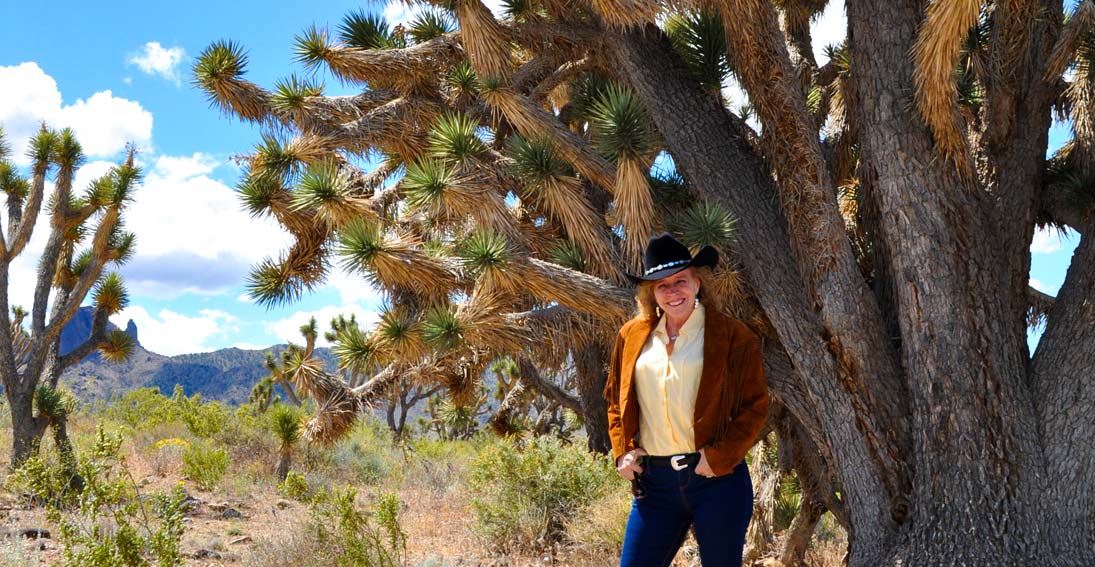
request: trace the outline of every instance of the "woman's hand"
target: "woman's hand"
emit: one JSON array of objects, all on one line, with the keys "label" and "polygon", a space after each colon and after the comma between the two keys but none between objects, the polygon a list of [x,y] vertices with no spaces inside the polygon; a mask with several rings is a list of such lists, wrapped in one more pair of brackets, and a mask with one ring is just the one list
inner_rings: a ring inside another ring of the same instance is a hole
[{"label": "woman's hand", "polygon": [[636,448],[621,456],[617,463],[617,473],[624,479],[630,481],[634,478],[636,474],[641,474],[644,470],[639,464],[639,457],[643,456],[647,454],[645,450],[641,448]]},{"label": "woman's hand", "polygon": [[710,466],[706,457],[704,449],[700,449],[700,459],[695,469],[695,473],[698,475],[709,478],[713,478],[716,476]]}]

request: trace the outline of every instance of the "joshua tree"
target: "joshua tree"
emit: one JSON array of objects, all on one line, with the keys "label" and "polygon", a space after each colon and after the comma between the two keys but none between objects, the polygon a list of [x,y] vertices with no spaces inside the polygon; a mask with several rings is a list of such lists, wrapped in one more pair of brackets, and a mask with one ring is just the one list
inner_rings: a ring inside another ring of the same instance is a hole
[{"label": "joshua tree", "polygon": [[277,461],[275,465],[275,472],[278,482],[284,481],[291,467],[292,457],[292,452],[301,435],[301,413],[294,407],[279,404],[275,406],[270,415],[270,427],[277,437],[279,444]]},{"label": "joshua tree", "polygon": [[42,383],[36,390],[33,403],[39,419],[45,420],[48,428],[52,430],[55,447],[59,455],[64,472],[68,478],[71,485],[78,489],[83,487],[83,479],[77,474],[77,462],[74,448],[67,433],[67,421],[70,414],[75,410],[77,401],[73,395],[63,387],[52,388]]},{"label": "joshua tree", "polygon": [[[360,361],[385,368],[359,389],[312,389],[332,400],[313,422],[315,432],[334,432],[380,382],[422,375],[466,396],[489,361],[507,354],[535,370],[576,362],[579,406],[595,447],[604,447],[599,393],[612,332],[631,309],[619,272],[637,267],[637,254],[649,233],[672,227],[692,246],[715,244],[727,261],[705,291],[764,336],[766,368],[798,479],[811,478],[818,492],[802,502],[823,503],[850,531],[849,565],[1095,564],[1095,424],[1085,417],[1095,411],[1095,244],[1095,121],[1095,1],[1082,0],[1067,19],[1060,1],[931,2],[847,0],[848,36],[821,66],[814,60],[809,24],[826,0],[757,1],[541,0],[507,2],[500,21],[478,0],[440,0],[399,35],[375,17],[354,13],[333,33],[313,26],[296,39],[298,59],[362,90],[353,96],[330,97],[313,80],[289,77],[270,91],[245,80],[246,55],[231,41],[210,45],[195,65],[195,81],[221,110],[267,127],[240,190],[255,215],[272,215],[297,238],[292,249],[254,268],[251,294],[264,303],[290,301],[321,282],[334,261],[361,274],[390,300],[379,326],[354,346]],[[1074,230],[1081,239],[1060,293],[1055,299],[1029,289],[1030,243],[1037,226]],[[1054,113],[1073,122],[1073,140],[1047,161],[1047,135]],[[747,109],[728,109],[719,90],[731,72],[750,97]],[[1036,352],[1027,349],[1030,324],[1045,325]],[[652,158],[673,173],[650,176]],[[521,381],[545,389],[522,366]]]},{"label": "joshua tree", "polygon": [[[133,340],[121,330],[108,330],[108,317],[124,308],[128,298],[120,275],[105,271],[108,265],[122,265],[133,254],[135,237],[123,229],[122,215],[141,177],[134,163],[134,151],[131,147],[125,162],[91,183],[81,195],[72,186],[75,174],[85,158],[72,130],[54,131],[43,127],[31,141],[27,155],[30,160],[30,178],[21,177],[15,165],[7,160],[10,151],[0,130],[0,188],[7,196],[8,211],[6,231],[0,231],[0,327],[10,331],[0,335],[0,381],[11,409],[13,440],[11,466],[17,466],[33,455],[51,419],[45,414],[33,414],[34,399],[41,388],[56,390],[62,371],[98,350],[107,361],[122,361],[133,351]],[[12,262],[26,249],[44,202],[48,204],[50,234],[39,261],[30,313],[17,306],[9,306],[9,270]],[[61,330],[90,294],[95,305],[91,332],[84,342],[63,356],[59,350]],[[46,196],[46,177],[54,176],[53,194]],[[23,325],[29,314],[29,328]]]}]

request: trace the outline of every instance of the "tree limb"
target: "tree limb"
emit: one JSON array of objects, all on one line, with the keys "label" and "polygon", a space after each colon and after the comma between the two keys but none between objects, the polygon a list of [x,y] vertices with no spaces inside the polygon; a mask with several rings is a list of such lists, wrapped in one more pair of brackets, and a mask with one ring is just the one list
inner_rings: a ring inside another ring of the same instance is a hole
[{"label": "tree limb", "polygon": [[1064,283],[1049,311],[1045,331],[1040,339],[1031,364],[1031,384],[1036,394],[1048,474],[1053,480],[1049,485],[1051,506],[1047,507],[1051,525],[1085,527],[1085,536],[1074,533],[1051,534],[1054,537],[1091,537],[1095,523],[1095,480],[1090,473],[1095,462],[1095,428],[1079,427],[1095,409],[1095,381],[1091,378],[1095,363],[1095,238],[1083,237],[1075,252]]},{"label": "tree limb", "polygon": [[1065,225],[1083,235],[1088,219],[1070,203],[1069,197],[1060,184],[1043,184],[1041,195],[1041,209],[1054,225]]},{"label": "tree limb", "polygon": [[107,335],[108,316],[104,310],[96,308],[93,315],[91,331],[88,338],[75,348],[68,353],[60,356],[57,363],[60,373],[75,364],[81,361],[105,343]]},{"label": "tree limb", "polygon": [[529,358],[521,356],[517,359],[522,382],[533,388],[549,399],[571,410],[580,416],[584,414],[580,402],[577,397],[570,395],[558,386],[544,379],[535,365]]}]

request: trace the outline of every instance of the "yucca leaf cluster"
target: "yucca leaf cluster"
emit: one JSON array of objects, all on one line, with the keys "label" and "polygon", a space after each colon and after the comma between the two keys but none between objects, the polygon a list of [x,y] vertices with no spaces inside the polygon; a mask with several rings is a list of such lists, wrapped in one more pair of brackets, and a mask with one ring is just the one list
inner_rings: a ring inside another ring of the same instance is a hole
[{"label": "yucca leaf cluster", "polygon": [[[434,3],[407,26],[391,26],[375,13],[357,10],[332,27],[311,26],[294,39],[297,59],[312,71],[322,68],[358,91],[350,96],[327,97],[317,83],[291,74],[268,90],[245,79],[246,54],[230,40],[212,44],[193,65],[194,81],[218,108],[265,126],[265,133],[247,161],[239,195],[252,215],[274,217],[294,238],[294,244],[255,266],[247,283],[251,297],[265,306],[291,302],[323,282],[333,268],[356,274],[385,297],[378,323],[368,329],[342,326],[328,334],[344,374],[377,376],[377,381],[357,378],[337,395],[352,399],[378,394],[390,379],[444,385],[455,398],[471,399],[484,369],[502,356],[524,357],[557,376],[565,390],[577,378],[566,370],[571,350],[604,340],[630,315],[633,299],[622,273],[638,269],[646,239],[672,226],[694,246],[714,245],[732,259],[732,219],[715,204],[697,201],[683,179],[676,186],[662,181],[672,162],[645,106],[625,83],[576,43],[549,48],[552,26],[574,18],[552,4],[533,1],[507,4],[508,19],[498,20],[478,2]],[[720,24],[709,15],[682,13],[665,24],[698,73],[710,74],[712,89],[729,75]],[[736,279],[730,259],[716,275]],[[315,431],[324,420],[317,414],[305,431]],[[301,382],[301,390],[331,391]]]}]

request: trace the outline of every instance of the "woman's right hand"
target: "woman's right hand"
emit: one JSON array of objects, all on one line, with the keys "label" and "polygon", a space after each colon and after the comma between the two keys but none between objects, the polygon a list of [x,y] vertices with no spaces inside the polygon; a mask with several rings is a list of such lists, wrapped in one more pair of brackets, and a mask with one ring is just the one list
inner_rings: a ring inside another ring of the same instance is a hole
[{"label": "woman's right hand", "polygon": [[624,479],[629,481],[633,480],[636,474],[640,474],[644,471],[639,462],[639,458],[647,454],[642,448],[636,448],[621,456],[617,462],[617,473]]}]

